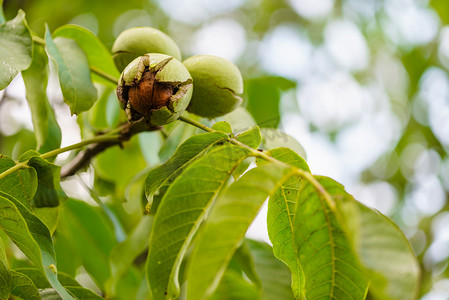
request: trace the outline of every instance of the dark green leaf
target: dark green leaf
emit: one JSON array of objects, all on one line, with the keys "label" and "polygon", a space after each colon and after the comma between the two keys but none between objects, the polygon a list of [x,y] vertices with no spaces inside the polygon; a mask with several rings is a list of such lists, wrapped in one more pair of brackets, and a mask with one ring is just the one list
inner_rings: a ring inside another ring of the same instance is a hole
[{"label": "dark green leaf", "polygon": [[53,39],[48,28],[46,28],[45,38],[48,52],[55,61],[58,67],[59,80],[65,102],[69,105],[72,114],[78,114],[91,108],[97,97],[97,91],[93,85],[91,80],[89,67],[87,59],[83,51],[74,40],[60,37]]},{"label": "dark green leaf", "polygon": [[187,299],[202,299],[212,294],[217,286],[235,251],[242,240],[247,230],[266,198],[276,191],[282,183],[293,175],[293,170],[283,165],[268,164],[249,171],[232,184],[217,200],[209,215],[203,231],[200,235],[189,262],[187,288]]},{"label": "dark green leaf", "polygon": [[12,275],[9,269],[8,262],[6,257],[5,248],[2,240],[0,237],[0,298],[1,300],[5,300],[9,298],[10,292],[11,291]]},{"label": "dark green leaf", "polygon": [[[109,75],[118,79],[120,75],[116,68],[111,55],[109,51],[93,33],[82,27],[75,25],[65,25],[56,29],[53,33],[53,37],[62,37],[72,39],[74,39],[86,55],[89,65]],[[105,83],[111,84],[116,88],[116,84],[113,84],[109,81],[93,73],[92,76],[94,80]]]},{"label": "dark green leaf", "polygon": [[272,248],[268,244],[261,242],[251,240],[247,240],[247,243],[252,253],[256,271],[260,279],[262,287],[262,299],[265,300],[277,299],[288,300],[293,300],[294,298],[291,287],[291,275],[287,267],[280,261],[274,257]]},{"label": "dark green leaf", "polygon": [[0,24],[5,22],[5,19],[3,11],[3,0],[0,0]]},{"label": "dark green leaf", "polygon": [[49,230],[41,220],[34,215],[31,211],[10,195],[0,192],[0,198],[5,208],[0,210],[7,215],[6,220],[2,220],[6,217],[0,217],[0,222],[2,221],[3,228],[8,235],[36,266],[39,270],[45,274],[52,287],[56,289],[63,299],[72,299],[59,282],[55,273],[52,267],[56,268],[56,258],[52,239]]},{"label": "dark green leaf", "polygon": [[281,90],[295,87],[294,83],[284,78],[278,77],[265,77],[261,78],[257,78],[246,81],[247,102],[246,107],[261,128],[277,128],[279,124],[280,120],[279,104],[281,96]]},{"label": "dark green leaf", "polygon": [[187,165],[202,155],[215,144],[228,138],[226,134],[219,132],[213,132],[209,133],[199,134],[190,138],[180,145],[178,149],[168,161],[149,172],[145,184],[145,190],[147,198],[150,204],[152,203],[152,199],[154,195],[161,186],[165,184],[168,184],[182,172]]},{"label": "dark green leaf", "polygon": [[342,228],[341,218],[334,210],[329,207],[327,196],[338,196],[340,186],[333,181],[318,176],[318,180],[322,187],[318,189],[308,181],[304,181],[299,193],[297,201],[294,226],[295,234],[295,243],[297,251],[297,256],[305,278],[305,299],[323,298],[348,299],[365,299],[368,288],[369,281],[358,261],[351,244]]},{"label": "dark green leaf", "polygon": [[35,135],[37,143],[37,151],[43,153],[60,147],[61,141],[61,131],[57,123],[52,109],[48,101],[46,91],[48,79],[48,58],[43,46],[35,44],[33,52],[33,60],[31,66],[26,70],[21,72],[22,74],[26,89],[26,97],[31,111]]},{"label": "dark green leaf", "polygon": [[39,157],[38,158],[38,153],[30,150],[24,154],[19,159],[20,162],[29,159],[28,165],[36,170],[38,181],[38,186],[31,204],[36,207],[54,207],[58,206],[60,201],[66,197],[60,186],[60,167],[49,162]]},{"label": "dark green leaf", "polygon": [[[273,251],[275,256],[289,267],[292,275],[291,276],[292,289],[296,299],[302,298],[304,280],[300,265],[296,256],[296,250],[294,244],[294,222],[296,202],[298,198],[302,180],[299,176],[293,176],[282,184],[278,190],[270,197],[268,203],[267,222],[268,234],[273,245]],[[308,172],[309,170],[307,163],[295,152],[287,148],[277,148],[267,152],[267,154],[283,162]]]},{"label": "dark green leaf", "polygon": [[369,290],[370,298],[378,300],[389,299],[393,300],[408,299],[418,299],[420,280],[420,268],[418,262],[408,241],[404,235],[397,226],[388,218],[380,213],[365,206],[344,191],[344,187],[340,186],[339,200],[342,208],[343,216],[346,221],[348,233],[352,236],[356,251],[359,255],[360,260],[367,270],[371,281]]},{"label": "dark green leaf", "polygon": [[[27,69],[30,65],[32,61],[33,47],[32,37],[25,19],[25,13],[20,9],[18,13],[14,19],[0,25],[0,41],[1,39],[0,48],[0,90],[4,89],[20,71]],[[0,19],[4,19],[2,15]]]},{"label": "dark green leaf", "polygon": [[179,292],[178,274],[181,263],[188,246],[214,199],[229,178],[234,168],[244,159],[248,156],[248,150],[232,145],[227,145],[218,148],[191,164],[170,186],[161,202],[156,215],[151,236],[146,271],[150,286],[156,299],[164,299],[167,293],[170,297],[177,297]]},{"label": "dark green leaf", "polygon": [[41,299],[39,292],[37,288],[33,282],[29,277],[22,273],[13,270],[11,271],[12,277],[11,294],[22,299],[37,300]]},{"label": "dark green leaf", "polygon": [[[7,176],[0,181],[0,190],[12,196],[23,204],[27,207],[29,207],[32,200],[37,189],[37,174],[34,168],[25,168],[17,171]],[[16,163],[10,158],[4,155],[0,155],[0,173],[1,173],[15,166]]]}]

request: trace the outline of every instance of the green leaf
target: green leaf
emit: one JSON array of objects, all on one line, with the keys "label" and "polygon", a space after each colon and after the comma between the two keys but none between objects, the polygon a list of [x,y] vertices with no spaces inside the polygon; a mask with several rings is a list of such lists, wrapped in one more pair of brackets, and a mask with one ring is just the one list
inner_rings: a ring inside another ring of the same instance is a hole
[{"label": "green leaf", "polygon": [[261,206],[268,196],[275,192],[283,182],[292,176],[292,169],[280,164],[268,164],[250,170],[228,188],[216,202],[209,215],[202,233],[199,237],[189,262],[187,288],[187,299],[201,299],[209,297],[218,285],[233,255],[251,223],[256,216]]},{"label": "green leaf", "polygon": [[295,87],[295,83],[280,77],[263,77],[261,78],[256,78],[247,80],[245,88],[247,95],[247,103],[246,107],[261,128],[277,128],[280,121],[279,105],[281,96],[281,90],[283,90]]},{"label": "green leaf", "polygon": [[[118,79],[120,74],[116,68],[114,62],[110,53],[106,47],[102,43],[92,32],[82,27],[75,25],[65,25],[56,29],[53,33],[53,37],[62,37],[72,39],[74,39],[86,55],[89,65],[109,75]],[[112,84],[111,82],[93,73],[92,76],[94,80],[104,83]],[[112,85],[116,88],[116,83]]]},{"label": "green leaf", "polygon": [[[296,202],[299,195],[302,179],[298,176],[293,176],[282,184],[282,185],[269,199],[268,203],[267,222],[268,234],[273,246],[273,251],[275,256],[286,264],[290,268],[291,274],[292,289],[296,299],[300,299],[302,296],[304,280],[300,265],[296,256],[296,251],[294,243],[294,223]],[[267,152],[268,155],[288,164],[308,172],[310,171],[308,166],[304,159],[291,149],[285,148],[277,148]]]},{"label": "green leaf", "polygon": [[246,240],[252,254],[256,271],[260,279],[262,287],[262,300],[280,299],[285,300],[293,300],[294,298],[290,284],[291,280],[291,275],[287,267],[280,261],[274,257],[272,248],[267,243],[251,240]]},{"label": "green leaf", "polygon": [[219,131],[228,134],[232,134],[232,130],[231,126],[228,122],[224,121],[219,121],[211,126],[211,128],[217,131]]},{"label": "green leaf", "polygon": [[93,85],[91,80],[89,67],[87,59],[83,51],[74,40],[61,37],[53,39],[47,26],[45,37],[48,52],[57,64],[59,79],[65,103],[69,105],[72,114],[78,114],[91,108],[97,97],[97,90]]},{"label": "green leaf", "polygon": [[70,199],[61,205],[60,222],[58,226],[57,234],[63,235],[68,239],[73,242],[74,250],[81,258],[85,269],[92,277],[98,286],[103,290],[106,282],[111,274],[109,263],[109,256],[115,244],[115,239],[112,225],[108,220],[101,208],[95,208],[82,201]]},{"label": "green leaf", "polygon": [[6,214],[0,218],[0,223],[7,234],[14,242],[40,270],[46,276],[52,287],[56,289],[59,294],[64,300],[72,298],[62,286],[57,279],[56,273],[52,270],[51,266],[56,267],[56,258],[52,239],[49,230],[42,221],[38,218],[26,207],[13,197],[0,191],[0,200],[5,209],[1,209],[0,212]]},{"label": "green leaf", "polygon": [[233,269],[229,269],[224,273],[223,278],[218,287],[214,293],[209,299],[212,300],[220,300],[224,299],[231,300],[256,300],[260,299],[259,293],[256,287],[245,279],[240,273]]},{"label": "green leaf", "polygon": [[178,273],[184,255],[189,244],[215,198],[229,178],[234,168],[249,154],[249,150],[232,145],[227,145],[218,148],[191,164],[170,186],[163,198],[156,214],[150,241],[146,270],[149,283],[155,299],[163,299],[167,297],[177,297],[179,292]]},{"label": "green leaf", "polygon": [[[1,39],[0,48],[0,90],[4,89],[20,71],[27,69],[30,65],[32,61],[33,47],[32,37],[25,19],[25,13],[21,9],[13,20],[0,24],[0,41]],[[4,20],[2,15],[0,18]]]},{"label": "green leaf", "polygon": [[12,279],[12,275],[9,269],[8,262],[6,257],[5,248],[2,240],[0,237],[0,299],[3,300],[9,299],[9,297],[11,289]]},{"label": "green leaf", "polygon": [[26,96],[31,112],[34,130],[37,143],[37,151],[43,153],[60,147],[61,141],[61,131],[57,122],[56,121],[53,111],[48,101],[46,91],[48,80],[48,58],[43,46],[36,44],[33,51],[33,60],[31,66],[26,70],[21,72],[26,88]]},{"label": "green leaf", "polygon": [[39,292],[37,288],[33,282],[29,277],[22,273],[13,270],[11,271],[12,277],[11,294],[22,299],[33,300],[37,299],[37,300],[41,299]]},{"label": "green leaf", "polygon": [[169,160],[163,164],[153,169],[148,173],[145,184],[145,193],[150,205],[152,204],[154,194],[156,193],[161,186],[168,184],[182,172],[187,165],[202,155],[215,144],[228,138],[226,134],[219,132],[212,132],[210,133],[205,133],[196,135],[191,137],[182,144],[181,144],[177,150]]},{"label": "green leaf", "polygon": [[268,150],[280,147],[289,148],[297,153],[306,160],[307,158],[306,153],[304,149],[301,144],[292,137],[291,136],[276,129],[268,128],[262,128],[261,130],[263,142],[263,149]]},{"label": "green leaf", "polygon": [[334,212],[328,205],[324,195],[338,196],[340,185],[326,178],[316,177],[323,188],[318,189],[309,182],[304,180],[297,201],[294,225],[297,256],[305,278],[305,299],[325,298],[346,299],[365,299],[369,282],[367,277],[359,263],[351,244],[344,232],[341,223],[341,217]]},{"label": "green leaf", "polygon": [[[27,207],[29,207],[32,200],[37,189],[37,174],[34,168],[25,168],[17,171],[7,176],[0,181],[0,190],[12,196],[18,200]],[[0,155],[0,173],[1,173],[15,166],[16,163],[10,158],[4,155]]]},{"label": "green leaf", "polygon": [[226,122],[230,123],[231,127],[232,128],[234,133],[237,134],[247,130],[247,129],[252,127],[252,126],[256,125],[256,123],[251,115],[245,108],[240,106],[241,107],[238,107],[233,111],[221,117],[217,118],[217,119],[226,121]]},{"label": "green leaf", "polygon": [[340,199],[344,220],[347,220],[347,227],[354,241],[355,248],[362,263],[368,271],[371,282],[369,291],[370,299],[383,300],[417,299],[419,294],[420,280],[420,269],[419,264],[407,239],[398,227],[388,218],[380,213],[369,208],[357,201],[350,195],[345,192],[343,187],[340,185]]},{"label": "green leaf", "polygon": [[252,127],[240,134],[235,137],[238,141],[252,148],[257,149],[261,143],[262,139],[261,133],[259,127],[256,125],[252,126]]},{"label": "green leaf", "polygon": [[60,200],[67,198],[60,185],[60,167],[49,162],[39,157],[37,152],[30,150],[23,154],[19,159],[19,161],[24,161],[29,160],[28,165],[36,170],[38,181],[37,189],[33,199],[31,205],[35,207],[55,207],[59,205]]}]

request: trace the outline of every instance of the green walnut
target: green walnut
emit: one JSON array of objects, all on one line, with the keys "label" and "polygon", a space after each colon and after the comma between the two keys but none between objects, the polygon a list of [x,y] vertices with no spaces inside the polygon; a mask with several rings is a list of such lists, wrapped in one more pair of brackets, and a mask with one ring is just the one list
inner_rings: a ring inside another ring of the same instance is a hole
[{"label": "green walnut", "polygon": [[192,95],[193,86],[191,77],[188,71],[182,63],[171,56],[157,53],[149,53],[135,59],[125,68],[120,77],[118,86],[116,92],[122,108],[124,109],[129,121],[134,122],[144,119],[149,127],[153,127],[166,124],[178,119],[188,106]]},{"label": "green walnut", "polygon": [[134,27],[124,31],[118,36],[113,45],[112,50],[114,62],[119,71],[121,71],[133,60],[137,57],[149,53],[160,53],[168,55],[180,60],[181,60],[181,53],[179,48],[175,42],[166,34],[154,28],[148,27]]},{"label": "green walnut", "polygon": [[192,113],[203,117],[212,118],[219,117],[232,111],[241,104],[242,99],[239,95],[243,93],[243,82],[241,74],[238,68],[232,62],[220,57],[209,55],[196,55],[185,60],[184,64],[191,75],[193,79],[194,90],[190,104],[187,110]]}]

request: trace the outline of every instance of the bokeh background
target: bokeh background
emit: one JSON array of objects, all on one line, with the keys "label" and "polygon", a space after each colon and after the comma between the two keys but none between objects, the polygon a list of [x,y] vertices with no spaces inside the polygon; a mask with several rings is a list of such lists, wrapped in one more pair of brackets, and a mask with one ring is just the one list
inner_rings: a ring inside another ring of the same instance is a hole
[{"label": "bokeh background", "polygon": [[[360,201],[391,217],[407,235],[422,265],[421,299],[432,300],[449,299],[449,64],[449,0],[162,0],[69,0],[4,0],[6,19],[12,19],[19,9],[24,9],[31,29],[43,37],[45,22],[53,30],[64,24],[77,24],[92,30],[110,50],[115,37],[122,31],[132,26],[153,26],[169,34],[180,45],[184,58],[196,54],[215,54],[235,62],[240,68],[245,79],[245,105],[260,127],[277,128],[300,141],[307,154],[307,160],[313,173],[329,176],[341,182]],[[15,156],[35,144],[30,114],[26,104],[23,83],[18,76],[6,90],[0,92],[0,153]],[[52,79],[48,88],[49,98],[57,113],[57,119],[63,131],[63,146],[80,140],[79,129],[63,103],[56,79]],[[266,239],[263,212],[248,233],[254,237]]]}]

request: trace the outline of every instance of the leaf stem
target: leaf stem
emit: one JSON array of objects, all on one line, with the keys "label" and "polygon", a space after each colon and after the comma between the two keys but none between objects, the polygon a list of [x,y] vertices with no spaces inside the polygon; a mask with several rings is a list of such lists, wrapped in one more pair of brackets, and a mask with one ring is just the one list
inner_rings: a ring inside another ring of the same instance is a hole
[{"label": "leaf stem", "polygon": [[[303,178],[312,184],[319,194],[321,194],[324,199],[329,207],[332,211],[336,211],[336,206],[335,202],[330,195],[314,176],[310,173],[295,167],[295,173],[299,176]],[[272,157],[267,154],[262,150],[257,150],[250,147],[244,144],[233,138],[230,138],[230,142],[238,146],[243,147],[247,149],[252,153],[254,157],[258,157],[267,161],[278,164],[287,165],[287,164]],[[208,132],[215,132],[215,130],[194,120],[187,117],[181,116],[179,120],[204,130]]]},{"label": "leaf stem", "polygon": [[113,76],[109,74],[104,72],[95,66],[91,65],[89,66],[90,70],[94,73],[100,76],[109,81],[115,85],[117,85],[119,80]]},{"label": "leaf stem", "polygon": [[[40,155],[39,158],[46,159],[53,156],[69,151],[80,148],[87,145],[96,143],[113,142],[119,142],[121,135],[102,135],[104,136],[99,136],[89,139],[80,142],[66,147],[56,149]],[[29,160],[24,161],[16,163],[16,165],[8,169],[0,174],[0,180],[20,169],[27,168]]]}]

